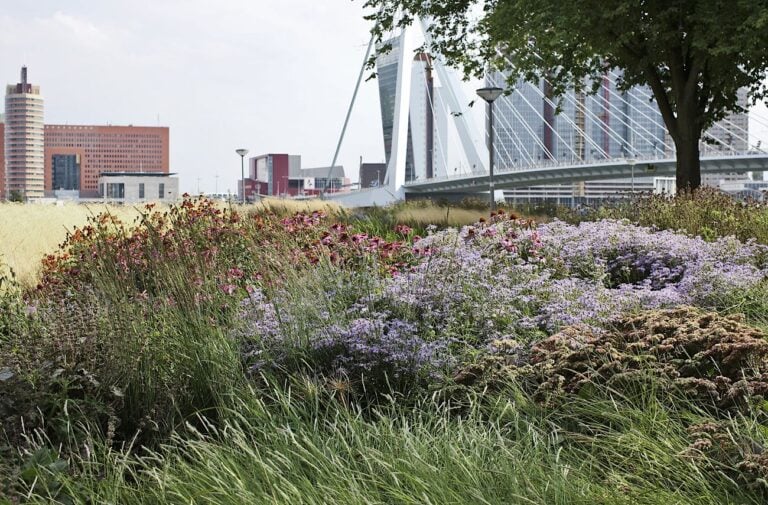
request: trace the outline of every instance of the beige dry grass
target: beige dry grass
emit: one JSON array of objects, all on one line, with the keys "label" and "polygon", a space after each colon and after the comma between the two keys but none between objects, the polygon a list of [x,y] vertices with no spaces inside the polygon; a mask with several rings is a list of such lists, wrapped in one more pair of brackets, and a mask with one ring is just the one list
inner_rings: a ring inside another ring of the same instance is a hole
[{"label": "beige dry grass", "polygon": [[398,221],[407,223],[414,225],[426,226],[432,224],[442,227],[459,227],[472,224],[477,222],[482,218],[488,218],[488,210],[479,210],[465,209],[454,207],[445,207],[433,205],[421,205],[412,207],[408,206],[396,213],[396,217]]},{"label": "beige dry grass", "polygon": [[342,208],[340,205],[331,201],[314,199],[310,200],[303,200],[271,199],[262,199],[260,203],[253,205],[249,205],[247,209],[267,209],[279,215],[290,214],[294,214],[298,212],[310,212],[320,210],[332,214],[340,212]]},{"label": "beige dry grass", "polygon": [[47,254],[54,252],[58,246],[65,239],[67,232],[86,223],[88,217],[107,211],[130,223],[138,213],[138,209],[131,207],[118,207],[103,205],[28,205],[3,202],[0,206],[0,275],[6,275],[12,270],[18,281],[27,285],[33,284],[36,280],[42,258]]}]

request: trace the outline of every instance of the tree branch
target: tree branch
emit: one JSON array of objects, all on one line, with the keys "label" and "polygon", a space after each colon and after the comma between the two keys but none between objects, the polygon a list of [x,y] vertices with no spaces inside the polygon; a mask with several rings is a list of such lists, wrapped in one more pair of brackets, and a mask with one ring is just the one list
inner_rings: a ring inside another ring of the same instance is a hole
[{"label": "tree branch", "polygon": [[648,63],[644,69],[644,73],[653,92],[663,118],[671,135],[676,141],[679,136],[679,131],[676,117],[669,101],[668,95],[657,70],[652,64]]}]

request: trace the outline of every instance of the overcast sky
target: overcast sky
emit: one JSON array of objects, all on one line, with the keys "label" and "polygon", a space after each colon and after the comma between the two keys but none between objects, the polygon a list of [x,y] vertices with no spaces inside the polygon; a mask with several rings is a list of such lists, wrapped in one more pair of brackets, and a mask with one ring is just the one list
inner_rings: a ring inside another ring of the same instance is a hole
[{"label": "overcast sky", "polygon": [[[201,190],[209,192],[235,190],[240,168],[235,149],[243,146],[254,154],[287,152],[302,155],[303,167],[329,166],[369,38],[369,23],[363,19],[363,0],[57,0],[3,1],[0,12],[0,83],[18,83],[20,66],[28,65],[30,82],[40,85],[45,99],[45,123],[163,125],[171,128],[171,171],[179,173],[183,192]],[[349,177],[356,181],[360,155],[368,161],[384,161],[376,82],[363,85],[340,159]],[[761,116],[768,119],[764,106]]]},{"label": "overcast sky", "polygon": [[[31,2],[2,2],[0,13],[0,83],[18,83],[20,66],[27,64],[31,83],[39,84],[45,100],[45,123],[163,125],[171,128],[171,170],[180,174],[183,191],[196,191],[199,177],[202,191],[213,191],[218,182],[218,191],[235,190],[241,162],[233,150],[243,146],[255,154],[271,152],[301,154],[304,167],[329,166],[369,38],[369,24],[363,18],[362,1],[338,0],[38,0]],[[370,161],[382,161],[383,151],[376,84],[370,81],[363,87],[341,159],[348,173],[355,172],[361,155]]]}]

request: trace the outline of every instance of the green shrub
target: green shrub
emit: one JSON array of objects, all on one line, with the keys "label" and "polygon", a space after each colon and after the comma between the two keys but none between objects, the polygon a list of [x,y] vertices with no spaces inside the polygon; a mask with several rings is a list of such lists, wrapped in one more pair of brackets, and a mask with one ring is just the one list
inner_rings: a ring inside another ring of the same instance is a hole
[{"label": "green shrub", "polygon": [[700,236],[706,240],[714,240],[719,237],[734,236],[743,241],[755,240],[759,243],[768,244],[768,204],[751,201],[743,202],[713,188],[704,187],[693,193],[683,193],[671,198],[663,195],[645,195],[635,198],[606,203],[599,206],[574,209],[559,207],[551,210],[550,215],[572,223],[605,219],[627,219],[639,225],[679,231],[695,236]]}]

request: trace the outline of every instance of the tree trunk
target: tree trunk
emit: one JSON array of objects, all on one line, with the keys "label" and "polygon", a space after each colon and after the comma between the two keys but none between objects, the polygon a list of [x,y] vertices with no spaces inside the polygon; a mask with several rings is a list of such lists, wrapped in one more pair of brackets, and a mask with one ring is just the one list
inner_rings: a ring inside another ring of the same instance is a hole
[{"label": "tree trunk", "polygon": [[699,141],[699,137],[695,135],[685,135],[678,138],[675,142],[677,152],[676,169],[676,180],[677,190],[679,193],[695,191],[701,184]]},{"label": "tree trunk", "polygon": [[676,124],[676,133],[673,137],[677,149],[676,180],[678,193],[691,192],[699,188],[701,181],[699,144],[702,132],[700,125],[700,113],[697,107],[698,96],[694,94],[678,97],[678,114]]}]

